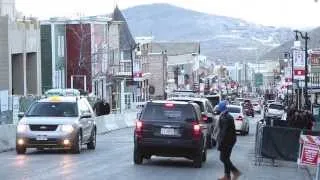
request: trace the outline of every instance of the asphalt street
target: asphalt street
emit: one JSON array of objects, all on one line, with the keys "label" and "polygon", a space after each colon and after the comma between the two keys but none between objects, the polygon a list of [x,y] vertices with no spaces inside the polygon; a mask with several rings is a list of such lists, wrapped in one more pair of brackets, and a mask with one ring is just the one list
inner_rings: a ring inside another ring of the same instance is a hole
[{"label": "asphalt street", "polygon": [[[107,134],[98,136],[97,149],[94,151],[84,149],[81,154],[75,155],[62,151],[55,150],[43,151],[28,150],[27,155],[16,155],[15,151],[0,153],[0,160],[1,164],[0,173],[0,180],[55,180],[59,179],[68,180],[90,180],[92,179],[103,180],[162,180],[166,179],[171,180],[193,180],[197,179],[206,180],[215,180],[223,174],[223,167],[219,160],[219,152],[215,149],[208,151],[208,160],[201,169],[193,168],[191,161],[178,158],[163,158],[155,157],[141,165],[134,165],[132,160],[133,150],[133,128],[114,131]],[[279,163],[279,167],[274,167],[267,164],[260,166],[254,166],[254,154],[255,122],[260,118],[256,116],[256,118],[251,119],[250,134],[247,136],[238,136],[238,140],[233,152],[232,159],[234,163],[243,173],[241,180],[274,180],[309,180],[309,176],[305,170],[297,169],[295,163]]]}]

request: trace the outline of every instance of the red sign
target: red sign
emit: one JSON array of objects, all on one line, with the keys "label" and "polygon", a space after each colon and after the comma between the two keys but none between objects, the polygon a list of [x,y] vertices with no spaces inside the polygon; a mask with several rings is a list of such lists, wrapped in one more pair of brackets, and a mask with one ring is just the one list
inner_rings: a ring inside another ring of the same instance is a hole
[{"label": "red sign", "polygon": [[304,76],[305,74],[305,70],[303,69],[304,70],[300,69],[294,69],[294,76]]},{"label": "red sign", "polygon": [[303,165],[317,166],[319,155],[319,147],[315,144],[308,143],[304,143],[303,146],[300,158],[300,164]]}]

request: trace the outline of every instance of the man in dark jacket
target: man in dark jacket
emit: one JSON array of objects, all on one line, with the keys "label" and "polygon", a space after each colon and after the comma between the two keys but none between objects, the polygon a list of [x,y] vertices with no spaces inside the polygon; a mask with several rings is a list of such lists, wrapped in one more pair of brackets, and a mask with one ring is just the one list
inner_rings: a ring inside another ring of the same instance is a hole
[{"label": "man in dark jacket", "polygon": [[224,164],[225,174],[223,177],[219,178],[219,180],[231,180],[231,176],[230,173],[232,172],[233,176],[233,180],[236,180],[241,174],[237,168],[233,165],[230,159],[231,155],[232,149],[236,142],[236,133],[234,121],[233,117],[228,113],[226,103],[225,101],[221,101],[218,106],[219,111],[221,112],[219,120],[219,132],[217,140],[218,142],[218,149],[220,152],[220,159],[223,163]]}]

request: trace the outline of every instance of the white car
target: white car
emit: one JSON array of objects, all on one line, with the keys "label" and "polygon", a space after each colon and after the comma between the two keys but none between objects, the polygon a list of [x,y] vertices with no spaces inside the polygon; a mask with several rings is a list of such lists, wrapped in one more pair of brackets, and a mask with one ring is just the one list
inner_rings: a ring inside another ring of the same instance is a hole
[{"label": "white car", "polygon": [[281,118],[285,112],[284,111],[284,106],[282,104],[276,103],[270,103],[267,108],[266,115],[268,117],[277,117]]},{"label": "white car", "polygon": [[228,112],[233,116],[235,124],[235,128],[238,133],[239,131],[241,135],[248,135],[249,133],[249,129],[250,129],[249,125],[249,121],[247,117],[248,116],[245,116],[244,110],[242,106],[232,105],[228,105],[227,108],[228,108]]},{"label": "white car", "polygon": [[255,102],[254,101],[253,106],[254,111],[260,114],[262,110],[262,109],[261,105],[257,102]]}]

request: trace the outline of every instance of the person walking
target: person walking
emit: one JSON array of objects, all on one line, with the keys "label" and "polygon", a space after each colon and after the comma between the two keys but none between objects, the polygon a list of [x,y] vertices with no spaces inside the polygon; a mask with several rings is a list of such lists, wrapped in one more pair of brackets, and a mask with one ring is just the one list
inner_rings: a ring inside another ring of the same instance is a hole
[{"label": "person walking", "polygon": [[236,133],[234,121],[233,117],[228,113],[226,101],[222,101],[218,104],[218,108],[221,113],[220,115],[219,122],[219,133],[217,138],[218,148],[219,152],[220,150],[220,159],[224,165],[224,171],[225,175],[217,180],[231,180],[231,176],[230,173],[232,172],[233,176],[232,180],[237,180],[241,174],[239,170],[234,166],[230,159],[233,147],[235,145],[236,141]]}]

